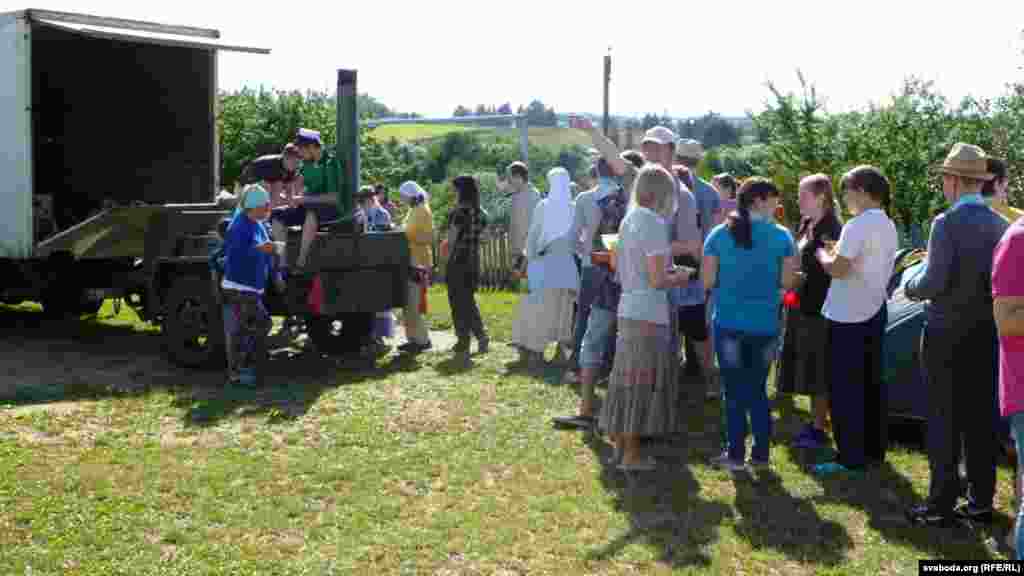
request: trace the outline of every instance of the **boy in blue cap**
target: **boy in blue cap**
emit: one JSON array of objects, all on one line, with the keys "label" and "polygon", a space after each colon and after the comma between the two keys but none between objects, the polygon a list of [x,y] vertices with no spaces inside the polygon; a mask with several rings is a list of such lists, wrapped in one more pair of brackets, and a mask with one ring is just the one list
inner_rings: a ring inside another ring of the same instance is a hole
[{"label": "boy in blue cap", "polygon": [[339,159],[331,153],[323,149],[320,132],[300,127],[295,142],[303,162],[301,173],[305,189],[303,195],[291,197],[290,207],[274,210],[272,217],[275,238],[286,238],[284,227],[302,226],[302,237],[296,267],[301,268],[305,266],[308,254],[319,225],[336,220],[350,213],[353,209],[351,195],[343,190],[342,165]]},{"label": "boy in blue cap", "polygon": [[245,188],[242,202],[227,228],[224,246],[224,276],[221,283],[228,376],[228,383],[252,385],[256,382],[256,365],[264,351],[264,339],[269,328],[269,316],[262,302],[267,279],[270,275],[274,246],[263,223],[270,214],[270,200],[268,192],[259,184],[251,184]]}]

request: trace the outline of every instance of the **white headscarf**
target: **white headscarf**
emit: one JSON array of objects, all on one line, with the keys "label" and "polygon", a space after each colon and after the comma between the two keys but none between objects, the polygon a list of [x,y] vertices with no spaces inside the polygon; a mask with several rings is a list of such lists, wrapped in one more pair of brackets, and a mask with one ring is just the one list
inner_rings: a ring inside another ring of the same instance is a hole
[{"label": "white headscarf", "polygon": [[408,202],[418,197],[423,199],[425,202],[428,198],[428,194],[417,182],[409,180],[401,184],[399,188],[399,195]]},{"label": "white headscarf", "polygon": [[542,236],[540,245],[543,247],[548,245],[553,241],[569,233],[571,228],[573,217],[571,205],[570,183],[571,179],[567,169],[560,167],[554,167],[548,173],[549,193],[545,203]]}]

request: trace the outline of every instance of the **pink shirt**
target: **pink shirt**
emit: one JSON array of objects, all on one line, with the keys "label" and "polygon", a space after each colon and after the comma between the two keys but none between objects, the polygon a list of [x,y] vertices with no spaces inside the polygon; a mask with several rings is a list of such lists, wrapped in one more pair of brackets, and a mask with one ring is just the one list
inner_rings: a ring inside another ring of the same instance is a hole
[{"label": "pink shirt", "polygon": [[[992,278],[993,298],[1008,297],[1024,297],[1024,266],[1020,265],[1024,260],[1024,225],[1019,221],[1009,227],[994,251]],[[1001,415],[1005,417],[1024,411],[1024,336],[999,336],[999,394]]]}]

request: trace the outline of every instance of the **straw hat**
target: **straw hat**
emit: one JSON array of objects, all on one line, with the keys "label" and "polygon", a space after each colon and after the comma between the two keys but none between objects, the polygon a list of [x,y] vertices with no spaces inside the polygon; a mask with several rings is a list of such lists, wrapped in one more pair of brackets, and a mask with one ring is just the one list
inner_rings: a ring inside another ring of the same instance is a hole
[{"label": "straw hat", "polygon": [[991,180],[994,175],[988,171],[987,162],[987,155],[984,150],[977,146],[964,143],[956,143],[941,165],[936,167],[937,171],[944,174],[950,174],[980,180]]}]

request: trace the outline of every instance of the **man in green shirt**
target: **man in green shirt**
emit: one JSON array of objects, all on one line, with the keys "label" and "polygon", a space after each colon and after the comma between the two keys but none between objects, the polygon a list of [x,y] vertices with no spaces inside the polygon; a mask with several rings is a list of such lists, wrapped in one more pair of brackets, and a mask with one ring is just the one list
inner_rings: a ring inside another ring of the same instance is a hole
[{"label": "man in green shirt", "polygon": [[342,177],[343,166],[340,160],[330,152],[323,150],[320,132],[300,127],[295,142],[303,161],[301,172],[305,189],[302,195],[293,197],[289,207],[275,210],[271,218],[274,229],[275,238],[285,239],[284,227],[302,226],[302,235],[299,254],[295,264],[299,269],[305,266],[309,251],[318,228],[321,224],[337,220],[350,213],[353,208],[351,196],[345,189]]}]

